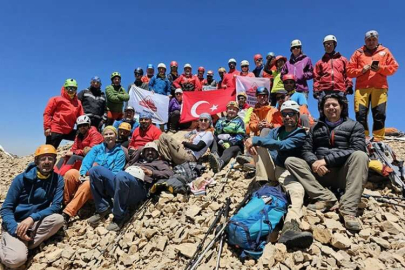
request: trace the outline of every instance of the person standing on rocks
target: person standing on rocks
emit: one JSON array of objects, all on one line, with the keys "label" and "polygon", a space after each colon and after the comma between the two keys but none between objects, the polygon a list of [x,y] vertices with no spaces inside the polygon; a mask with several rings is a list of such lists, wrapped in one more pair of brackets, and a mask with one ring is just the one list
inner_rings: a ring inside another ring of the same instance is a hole
[{"label": "person standing on rocks", "polygon": [[107,226],[107,230],[112,231],[119,231],[122,227],[129,219],[130,208],[136,207],[141,202],[146,199],[147,194],[155,181],[162,179],[167,179],[174,174],[166,161],[160,160],[157,145],[153,142],[149,142],[143,148],[141,153],[138,152],[137,156],[126,166],[126,170],[120,172],[115,175],[111,172],[105,172],[101,178],[95,179],[92,183],[92,193],[94,197],[96,209],[96,214],[89,218],[88,222],[91,226],[96,227],[102,219],[106,217],[111,211],[111,206],[108,202],[113,198],[112,212],[114,217],[111,223]]},{"label": "person standing on rocks", "polygon": [[13,180],[1,209],[2,227],[0,249],[0,260],[6,267],[15,268],[22,266],[26,262],[29,249],[34,249],[57,232],[63,225],[63,217],[59,214],[62,204],[64,183],[63,178],[54,172],[53,168],[56,162],[56,149],[51,145],[42,145],[35,150],[34,159],[34,163],[29,164],[24,173],[20,174]]},{"label": "person standing on rocks", "polygon": [[385,130],[386,110],[388,94],[388,86],[387,77],[393,75],[397,70],[399,66],[389,49],[379,44],[379,35],[377,31],[372,30],[365,33],[365,45],[355,51],[349,62],[347,72],[349,77],[356,78],[356,88],[354,101],[355,105],[356,120],[360,122],[363,126],[367,136],[369,136],[368,119],[368,112],[371,106],[373,120],[373,137],[377,140],[383,140],[385,135]]},{"label": "person standing on rocks", "polygon": [[80,170],[72,169],[66,172],[64,178],[65,184],[63,196],[65,208],[62,214],[64,218],[66,228],[71,217],[75,216],[87,201],[92,198],[90,183],[92,179],[99,177],[99,175],[107,172],[113,174],[115,174],[124,169],[126,159],[125,154],[120,145],[116,143],[117,137],[117,130],[112,126],[106,126],[103,131],[104,142],[93,147],[83,160]]},{"label": "person standing on rocks", "polygon": [[76,94],[78,85],[75,79],[67,79],[64,84],[61,90],[61,96],[53,97],[49,100],[43,114],[44,125],[44,134],[46,138],[46,144],[51,144],[57,149],[63,139],[73,141],[76,135],[76,131],[74,128],[77,118],[85,113],[81,103]]},{"label": "person standing on rocks", "polygon": [[115,120],[121,120],[123,116],[123,104],[129,100],[129,96],[126,91],[121,85],[121,74],[118,72],[113,72],[111,75],[111,80],[112,84],[106,87],[105,91],[107,99],[107,114],[108,118],[107,121],[107,125],[112,125]]},{"label": "person standing on rocks", "polygon": [[348,107],[347,100],[336,94],[330,94],[324,96],[319,103],[319,107],[320,115],[319,120],[309,131],[308,136],[302,149],[302,158],[295,157],[291,157],[286,160],[285,166],[291,174],[301,183],[309,197],[316,202],[307,206],[308,210],[325,212],[335,208],[337,204],[337,199],[333,192],[326,187],[346,189],[340,200],[339,211],[343,218],[345,227],[349,230],[360,231],[361,227],[360,223],[356,216],[363,189],[363,185],[366,183],[368,175],[368,157],[366,153],[366,147],[364,129],[362,125],[358,122],[348,118]]},{"label": "person standing on rocks", "polygon": [[281,105],[281,110],[283,125],[280,127],[272,129],[266,138],[256,136],[245,141],[246,150],[253,155],[256,165],[256,181],[271,181],[280,183],[289,195],[291,200],[280,237],[279,242],[284,244],[289,248],[297,247],[300,248],[307,248],[312,244],[313,240],[312,234],[307,232],[302,232],[299,227],[299,223],[302,217],[302,210],[305,192],[303,187],[285,167],[285,162],[287,158],[292,156],[299,157],[301,154],[301,149],[305,142],[306,133],[305,129],[298,127],[299,115],[300,107],[295,101],[286,101]]}]

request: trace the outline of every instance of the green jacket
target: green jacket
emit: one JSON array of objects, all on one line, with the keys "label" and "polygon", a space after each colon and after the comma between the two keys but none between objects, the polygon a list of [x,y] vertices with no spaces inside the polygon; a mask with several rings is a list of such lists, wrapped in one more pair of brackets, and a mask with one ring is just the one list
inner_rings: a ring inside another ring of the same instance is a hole
[{"label": "green jacket", "polygon": [[112,85],[110,85],[106,87],[105,91],[107,99],[107,110],[113,112],[123,112],[123,104],[124,102],[129,100],[129,96],[125,89],[121,86],[119,88]]}]

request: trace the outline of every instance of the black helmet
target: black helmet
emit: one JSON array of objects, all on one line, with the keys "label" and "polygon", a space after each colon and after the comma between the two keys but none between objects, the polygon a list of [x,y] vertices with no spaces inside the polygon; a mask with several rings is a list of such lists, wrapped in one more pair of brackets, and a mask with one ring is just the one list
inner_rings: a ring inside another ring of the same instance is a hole
[{"label": "black helmet", "polygon": [[138,67],[134,70],[135,75],[136,74],[140,74],[142,77],[144,73],[142,68]]}]

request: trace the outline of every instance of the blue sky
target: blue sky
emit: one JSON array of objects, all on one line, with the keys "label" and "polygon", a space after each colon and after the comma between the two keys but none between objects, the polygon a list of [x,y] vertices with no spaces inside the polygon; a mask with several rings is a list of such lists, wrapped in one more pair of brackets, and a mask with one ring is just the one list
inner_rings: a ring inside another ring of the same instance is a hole
[{"label": "blue sky", "polygon": [[[290,57],[289,47],[290,41],[297,38],[302,41],[304,51],[315,63],[323,54],[322,40],[325,35],[334,34],[338,40],[338,50],[347,58],[364,43],[364,33],[371,29],[379,30],[381,43],[389,48],[401,66],[398,72],[389,79],[388,115],[386,125],[405,130],[405,124],[402,120],[404,108],[404,65],[405,54],[403,48],[405,41],[403,28],[405,21],[402,12],[405,6],[404,1],[278,1],[165,1],[48,1],[3,1],[0,11],[0,69],[1,85],[0,114],[3,128],[0,134],[0,144],[9,152],[20,155],[32,153],[38,145],[44,143],[42,113],[50,97],[60,95],[60,88],[66,78],[75,78],[79,84],[79,89],[86,89],[92,76],[97,75],[103,79],[103,90],[109,83],[109,74],[117,70],[121,73],[124,87],[133,81],[133,69],[138,66],[145,68],[148,63],[156,65],[160,62],[168,63],[174,59],[182,66],[188,62],[196,69],[200,65],[216,71],[221,66],[227,66],[227,60],[232,57],[240,61],[246,59],[253,64],[253,55],[257,53],[265,54],[270,51]],[[315,101],[310,97],[310,111],[317,116]],[[354,118],[352,96],[350,114]]]}]

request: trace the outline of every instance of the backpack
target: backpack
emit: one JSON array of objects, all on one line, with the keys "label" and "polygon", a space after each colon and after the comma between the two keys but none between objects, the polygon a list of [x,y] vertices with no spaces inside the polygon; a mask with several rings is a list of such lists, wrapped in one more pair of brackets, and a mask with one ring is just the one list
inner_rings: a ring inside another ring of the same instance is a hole
[{"label": "backpack", "polygon": [[266,184],[252,194],[250,201],[231,218],[226,228],[228,243],[242,250],[240,257],[243,259],[250,257],[257,260],[262,255],[264,247],[267,242],[267,237],[281,221],[283,217],[287,212],[288,203],[286,194],[282,190],[280,186],[273,187]]}]

